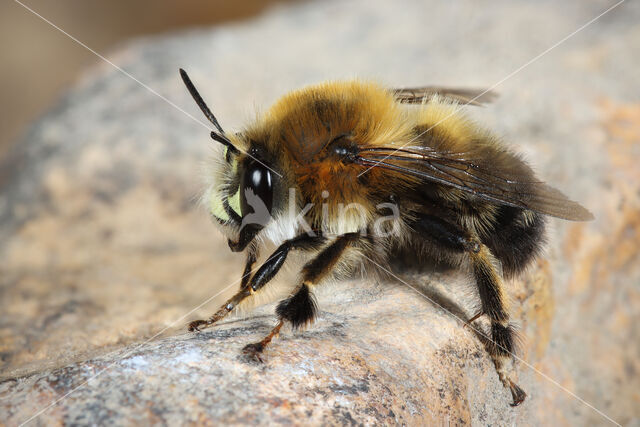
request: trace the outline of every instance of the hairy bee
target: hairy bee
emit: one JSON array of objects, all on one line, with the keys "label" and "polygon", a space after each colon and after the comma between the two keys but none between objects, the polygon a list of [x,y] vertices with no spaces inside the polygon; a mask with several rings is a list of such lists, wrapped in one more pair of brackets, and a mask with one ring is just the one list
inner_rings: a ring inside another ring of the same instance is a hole
[{"label": "hairy bee", "polygon": [[[312,323],[317,310],[312,291],[326,279],[358,273],[365,265],[366,273],[405,253],[417,254],[416,263],[433,260],[467,268],[474,277],[480,299],[480,311],[469,322],[486,315],[491,324],[485,344],[503,384],[511,390],[514,406],[523,401],[527,394],[504,372],[503,363],[513,353],[514,339],[502,278],[519,274],[540,252],[546,215],[579,222],[593,218],[586,209],[536,178],[530,167],[492,135],[464,117],[460,106],[484,102],[491,93],[432,87],[390,90],[370,82],[354,81],[324,83],[289,93],[274,104],[263,116],[240,133],[226,134],[183,70],[179,70],[183,80],[199,107],[215,127],[210,137],[226,146],[223,158],[218,162],[205,198],[211,214],[227,237],[232,252],[247,251],[247,259],[239,291],[208,319],[190,322],[191,331],[214,324],[262,289],[278,273],[292,250],[307,256],[292,294],[277,305],[278,324],[262,341],[247,345],[243,351],[256,359],[287,321],[295,328]],[[252,275],[259,252],[267,242],[278,247]]]}]

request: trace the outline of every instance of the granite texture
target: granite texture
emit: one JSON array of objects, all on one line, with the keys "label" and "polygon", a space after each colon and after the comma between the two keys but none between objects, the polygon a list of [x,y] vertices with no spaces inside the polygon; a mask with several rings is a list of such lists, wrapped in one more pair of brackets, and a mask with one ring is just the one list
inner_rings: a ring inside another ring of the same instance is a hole
[{"label": "granite texture", "polygon": [[[502,96],[490,107],[469,109],[470,115],[498,132],[534,165],[539,175],[594,211],[596,222],[570,223],[552,219],[545,256],[519,279],[508,282],[513,314],[525,338],[517,371],[529,399],[519,408],[513,408],[477,338],[455,318],[471,315],[475,298],[467,276],[453,271],[407,276],[393,283],[339,283],[318,293],[321,312],[316,326],[298,334],[287,329],[267,352],[265,365],[252,364],[240,355],[241,346],[264,335],[274,323],[271,306],[197,335],[184,332],[188,321],[211,314],[235,289],[243,258],[232,254],[197,202],[202,186],[202,164],[215,153],[204,127],[107,64],[88,70],[45,116],[34,123],[0,170],[0,423],[15,425],[30,419],[38,424],[75,423],[235,423],[418,424],[427,422],[462,424],[607,424],[612,422],[575,396],[622,424],[638,423],[640,402],[640,258],[640,96],[636,85],[640,44],[640,4],[628,1],[495,88]],[[485,87],[494,84],[613,4],[601,1],[524,3],[501,1],[483,5],[470,0],[452,3],[367,1],[307,3],[274,10],[252,21],[135,41],[107,56],[114,62],[200,120],[200,114],[182,85],[176,69],[186,68],[226,128],[235,129],[287,90],[324,79],[360,76],[395,86],[430,84]],[[426,298],[402,283],[402,279],[418,289]]]}]

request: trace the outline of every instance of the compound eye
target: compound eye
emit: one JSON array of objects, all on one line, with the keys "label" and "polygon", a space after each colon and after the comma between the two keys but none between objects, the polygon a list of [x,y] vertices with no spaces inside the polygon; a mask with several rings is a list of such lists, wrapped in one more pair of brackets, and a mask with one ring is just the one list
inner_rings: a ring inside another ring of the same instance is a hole
[{"label": "compound eye", "polygon": [[[271,214],[273,198],[272,176],[270,171],[264,166],[252,160],[247,166],[241,178],[240,205],[241,212],[243,219],[248,213],[265,214]],[[268,212],[263,212],[265,206]]]}]

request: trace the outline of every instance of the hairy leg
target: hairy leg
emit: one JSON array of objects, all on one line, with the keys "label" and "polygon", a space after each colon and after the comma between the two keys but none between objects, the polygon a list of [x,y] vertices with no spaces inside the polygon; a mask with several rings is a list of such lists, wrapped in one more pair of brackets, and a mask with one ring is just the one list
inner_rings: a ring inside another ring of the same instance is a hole
[{"label": "hairy leg", "polygon": [[457,225],[446,222],[440,218],[428,215],[422,215],[412,224],[413,228],[428,239],[453,252],[465,253],[469,257],[481,303],[481,310],[465,323],[469,325],[482,315],[488,315],[491,326],[490,338],[484,340],[485,346],[494,363],[499,377],[504,386],[511,391],[513,399],[513,405],[518,405],[525,399],[526,394],[515,382],[510,379],[505,367],[505,362],[512,356],[514,349],[515,334],[513,328],[509,323],[508,304],[501,276],[495,266],[495,259],[489,248],[481,242],[479,238],[467,232]]},{"label": "hairy leg", "polygon": [[188,331],[198,331],[202,328],[208,327],[219,321],[225,317],[232,311],[244,300],[267,284],[278,272],[284,263],[290,250],[295,249],[307,250],[319,247],[326,240],[320,235],[304,233],[294,238],[286,241],[277,248],[274,252],[264,263],[252,277],[251,272],[258,255],[257,246],[254,241],[250,246],[242,278],[240,290],[232,297],[214,314],[208,320],[197,320],[190,323],[188,327]]},{"label": "hairy leg", "polygon": [[347,247],[354,243],[360,237],[360,233],[347,233],[338,237],[302,268],[302,282],[290,296],[279,303],[276,309],[276,313],[278,317],[278,325],[260,342],[247,345],[243,350],[246,354],[261,362],[260,354],[271,341],[272,337],[278,334],[285,321],[290,322],[294,329],[300,328],[313,322],[317,311],[317,306],[311,290],[313,286],[319,284],[323,278],[330,274]]},{"label": "hairy leg", "polygon": [[479,244],[479,250],[469,252],[482,306],[482,312],[489,317],[491,325],[491,339],[486,341],[485,345],[492,358],[501,382],[511,391],[513,399],[513,406],[520,404],[526,397],[526,393],[511,379],[506,371],[505,362],[512,356],[514,351],[515,331],[509,323],[508,306],[502,280],[494,265],[493,256],[486,246]]}]

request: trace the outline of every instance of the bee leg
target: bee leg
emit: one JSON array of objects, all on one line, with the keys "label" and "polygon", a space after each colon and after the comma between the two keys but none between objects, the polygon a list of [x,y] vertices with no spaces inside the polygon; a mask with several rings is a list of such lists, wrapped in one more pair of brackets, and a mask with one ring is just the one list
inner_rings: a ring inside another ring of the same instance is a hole
[{"label": "bee leg", "polygon": [[491,339],[486,341],[486,348],[492,358],[499,377],[504,386],[510,389],[513,400],[512,406],[517,406],[526,398],[526,394],[510,377],[503,363],[513,355],[515,339],[515,333],[513,328],[509,323],[508,307],[501,278],[494,264],[494,258],[489,249],[481,243],[477,242],[473,250],[468,251],[472,262],[472,266],[482,305],[482,312],[488,314],[491,324]]},{"label": "bee leg", "polygon": [[188,331],[192,332],[195,331],[199,331],[203,328],[211,326],[225,317],[239,304],[246,298],[250,296],[251,292],[246,288],[241,290],[223,304],[216,313],[211,316],[206,320],[196,320],[189,323],[188,327]]},{"label": "bee leg", "polygon": [[465,323],[468,325],[482,315],[488,315],[491,325],[490,339],[485,339],[484,344],[495,365],[499,377],[504,386],[511,390],[514,405],[521,403],[526,396],[525,392],[512,381],[506,371],[505,362],[513,354],[515,337],[513,328],[509,324],[507,301],[501,277],[495,266],[495,258],[487,246],[482,243],[479,238],[470,234],[457,225],[445,221],[438,217],[422,214],[410,225],[426,239],[433,241],[442,247],[455,253],[466,253],[470,259],[473,272],[481,301],[481,311]]},{"label": "bee leg", "polygon": [[249,248],[249,249],[241,282],[240,291],[223,304],[216,313],[211,316],[206,320],[196,320],[189,323],[188,328],[189,332],[200,331],[200,328],[205,328],[210,326],[227,316],[235,307],[251,294],[248,288],[249,279],[251,278],[251,271],[258,257],[258,251],[256,242],[254,241]]},{"label": "bee leg", "polygon": [[288,240],[281,244],[256,272],[251,279],[248,285],[249,290],[255,292],[262,288],[277,274],[284,263],[289,253],[292,249],[307,250],[319,248],[326,240],[321,234],[310,234],[304,233],[290,240]]},{"label": "bee leg", "polygon": [[207,327],[222,319],[235,308],[238,304],[268,283],[277,273],[284,263],[288,254],[291,249],[312,249],[325,242],[325,238],[319,234],[309,233],[304,233],[294,238],[286,241],[278,247],[270,257],[264,263],[253,276],[250,277],[251,269],[257,258],[257,249],[255,243],[252,243],[249,252],[242,279],[241,290],[229,300],[212,316],[207,320],[197,320],[189,324],[189,331],[198,331],[200,327]]},{"label": "bee leg", "polygon": [[317,284],[331,272],[346,248],[360,237],[360,233],[348,233],[340,236],[324,249],[314,258],[305,264],[302,270],[302,282],[290,296],[279,303],[276,310],[279,321],[275,328],[260,342],[250,344],[244,347],[243,352],[257,361],[262,361],[260,354],[271,341],[274,336],[278,334],[285,321],[289,322],[295,330],[313,323],[317,310],[317,306],[311,288]]},{"label": "bee leg", "polygon": [[260,341],[259,342],[246,345],[243,349],[243,353],[249,357],[249,358],[261,363],[263,362],[261,354],[265,347],[270,343],[273,338],[278,335],[280,330],[284,324],[284,323],[281,319],[278,323],[267,336]]},{"label": "bee leg", "polygon": [[464,323],[464,328],[470,327],[471,324],[476,320],[485,314],[484,311],[481,310],[478,312]]}]

